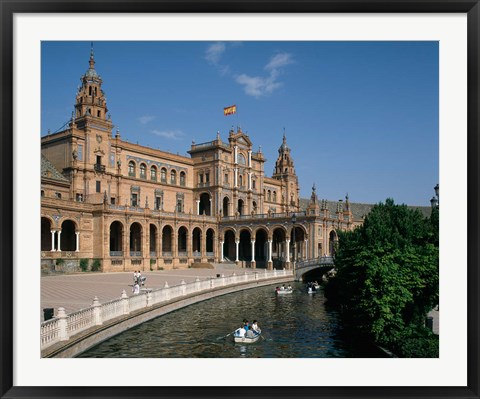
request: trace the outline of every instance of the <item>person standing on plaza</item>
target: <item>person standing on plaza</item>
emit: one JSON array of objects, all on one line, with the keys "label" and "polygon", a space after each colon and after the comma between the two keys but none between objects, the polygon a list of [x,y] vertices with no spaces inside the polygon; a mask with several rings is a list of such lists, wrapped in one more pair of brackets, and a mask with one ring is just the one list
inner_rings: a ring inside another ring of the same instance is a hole
[{"label": "person standing on plaza", "polygon": [[135,270],[133,274],[133,284],[135,285],[137,282],[138,281],[137,276],[137,271]]},{"label": "person standing on plaza", "polygon": [[140,287],[137,281],[133,286],[132,291],[134,295],[138,295],[140,292]]}]

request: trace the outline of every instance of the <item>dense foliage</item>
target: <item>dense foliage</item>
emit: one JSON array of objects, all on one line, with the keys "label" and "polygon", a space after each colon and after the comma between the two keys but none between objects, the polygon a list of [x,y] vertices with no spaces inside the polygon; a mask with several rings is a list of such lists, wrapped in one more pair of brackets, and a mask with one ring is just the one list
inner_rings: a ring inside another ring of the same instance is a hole
[{"label": "dense foliage", "polygon": [[411,209],[404,205],[395,205],[392,199],[387,199],[386,203],[376,205],[366,217],[363,225],[352,231],[339,233],[339,243],[335,257],[336,277],[329,280],[325,288],[328,299],[339,304],[346,324],[358,333],[366,336],[402,357],[438,357],[438,338],[423,326],[427,312],[438,304],[439,260],[438,209],[433,211],[431,217],[425,219],[420,211]]}]

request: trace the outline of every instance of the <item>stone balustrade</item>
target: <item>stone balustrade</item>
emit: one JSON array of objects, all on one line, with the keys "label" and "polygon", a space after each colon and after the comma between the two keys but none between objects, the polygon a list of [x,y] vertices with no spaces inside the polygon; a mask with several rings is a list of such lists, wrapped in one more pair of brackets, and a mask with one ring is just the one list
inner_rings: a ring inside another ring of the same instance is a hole
[{"label": "stone balustrade", "polygon": [[110,320],[128,315],[133,312],[187,296],[210,291],[220,287],[233,286],[250,282],[259,281],[291,276],[293,271],[287,270],[277,270],[269,271],[265,270],[254,273],[243,273],[238,276],[235,272],[230,276],[221,275],[220,277],[203,280],[197,279],[189,284],[183,281],[178,285],[170,287],[167,282],[163,288],[152,290],[144,290],[139,294],[128,297],[124,289],[121,297],[101,304],[95,296],[91,307],[77,311],[67,315],[63,307],[58,308],[56,317],[41,323],[41,346],[42,350],[62,341],[66,341],[78,334],[92,327],[100,325]]}]

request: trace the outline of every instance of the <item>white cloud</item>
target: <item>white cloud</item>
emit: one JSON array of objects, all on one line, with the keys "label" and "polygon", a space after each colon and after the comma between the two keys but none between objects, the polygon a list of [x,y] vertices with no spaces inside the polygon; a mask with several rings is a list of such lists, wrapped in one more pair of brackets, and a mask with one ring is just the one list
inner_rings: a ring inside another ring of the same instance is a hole
[{"label": "white cloud", "polygon": [[294,62],[293,61],[290,53],[279,53],[271,58],[269,63],[265,66],[265,70],[277,70],[277,69],[290,64]]},{"label": "white cloud", "polygon": [[266,94],[272,93],[275,89],[279,88],[283,83],[276,81],[277,74],[274,73],[267,77],[254,77],[243,74],[236,77],[236,82],[244,86],[245,93],[258,98]]},{"label": "white cloud", "polygon": [[208,47],[205,53],[205,59],[211,63],[214,64],[218,64],[222,55],[225,51],[226,47],[225,43],[219,42],[213,44]]},{"label": "white cloud", "polygon": [[147,115],[145,115],[140,117],[139,116],[138,120],[140,123],[144,125],[154,120],[155,118],[155,116]]},{"label": "white cloud", "polygon": [[258,98],[264,95],[270,94],[284,84],[277,79],[281,73],[281,68],[294,62],[291,55],[287,53],[279,53],[272,57],[264,69],[269,72],[269,75],[265,77],[257,76],[250,76],[245,74],[237,75],[235,79],[236,82],[244,86],[245,93]]},{"label": "white cloud", "polygon": [[[269,74],[266,76],[251,76],[244,73],[238,74],[233,74],[228,66],[220,62],[223,55],[227,49],[227,44],[222,42],[217,42],[209,46],[205,53],[205,59],[217,68],[221,75],[232,75],[236,82],[243,86],[245,93],[250,96],[259,97],[270,94],[283,85],[278,79],[282,71],[282,68],[294,62],[292,55],[284,52],[276,54],[270,58],[269,62],[263,68]],[[229,42],[228,47],[234,47],[241,46],[243,42]]]},{"label": "white cloud", "polygon": [[152,134],[168,139],[175,140],[179,140],[186,136],[185,135],[181,130],[168,130],[164,131],[156,130],[152,130]]}]

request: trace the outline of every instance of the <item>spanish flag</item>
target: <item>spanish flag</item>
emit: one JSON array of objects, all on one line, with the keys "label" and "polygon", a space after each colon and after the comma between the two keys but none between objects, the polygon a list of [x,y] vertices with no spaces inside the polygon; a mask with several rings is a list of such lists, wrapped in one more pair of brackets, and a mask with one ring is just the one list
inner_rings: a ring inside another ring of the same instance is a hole
[{"label": "spanish flag", "polygon": [[224,116],[231,115],[231,114],[235,114],[236,112],[236,105],[234,105],[224,108]]}]

